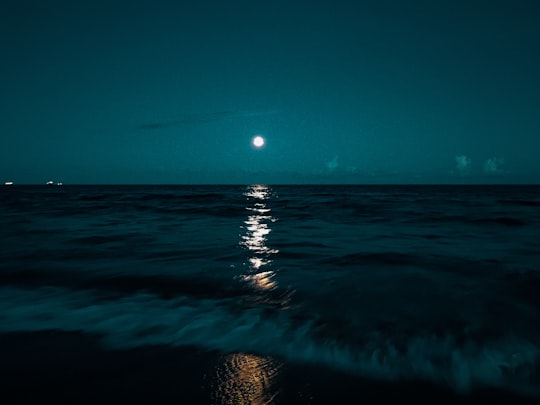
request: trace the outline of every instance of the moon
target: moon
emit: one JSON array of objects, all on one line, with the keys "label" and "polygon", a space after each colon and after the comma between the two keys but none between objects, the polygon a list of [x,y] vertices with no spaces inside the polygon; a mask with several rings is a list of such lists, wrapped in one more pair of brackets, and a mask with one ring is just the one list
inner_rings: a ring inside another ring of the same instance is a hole
[{"label": "moon", "polygon": [[261,136],[257,135],[252,139],[252,143],[254,147],[259,148],[261,148],[265,143],[265,139]]}]

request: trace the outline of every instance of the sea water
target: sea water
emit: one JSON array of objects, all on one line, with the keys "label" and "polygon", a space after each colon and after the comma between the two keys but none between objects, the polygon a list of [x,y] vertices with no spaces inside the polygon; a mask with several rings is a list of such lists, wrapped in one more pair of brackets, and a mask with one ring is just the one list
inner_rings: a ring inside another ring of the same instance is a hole
[{"label": "sea water", "polygon": [[220,360],[199,377],[204,380],[204,396],[195,402],[228,403],[262,403],[285,402],[278,378],[290,364],[335,371],[353,378],[390,382],[419,381],[439,386],[465,397],[477,389],[502,390],[533,399],[540,397],[540,186],[279,186],[253,185],[245,186],[13,186],[0,189],[0,333],[75,332],[96,337],[104,351],[123,351],[147,347],[190,348],[216,354]]}]

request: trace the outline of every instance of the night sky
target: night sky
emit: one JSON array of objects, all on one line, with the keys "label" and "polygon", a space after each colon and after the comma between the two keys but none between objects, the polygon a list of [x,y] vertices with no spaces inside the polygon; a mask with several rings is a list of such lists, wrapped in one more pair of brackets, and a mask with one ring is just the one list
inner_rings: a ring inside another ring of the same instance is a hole
[{"label": "night sky", "polygon": [[[66,184],[104,183],[540,183],[540,1],[478,1],[224,1],[2,1],[0,6],[0,181],[44,184],[48,179]],[[266,144],[258,149],[250,143],[257,134],[265,138]]]}]

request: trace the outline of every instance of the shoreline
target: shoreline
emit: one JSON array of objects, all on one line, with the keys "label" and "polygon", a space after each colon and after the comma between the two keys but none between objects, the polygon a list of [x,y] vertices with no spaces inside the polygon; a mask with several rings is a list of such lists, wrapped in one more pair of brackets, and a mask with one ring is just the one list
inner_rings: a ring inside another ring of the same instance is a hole
[{"label": "shoreline", "polygon": [[22,404],[51,399],[57,403],[173,403],[206,404],[237,403],[316,404],[353,402],[385,403],[406,398],[416,403],[471,404],[478,402],[528,404],[537,403],[538,398],[520,396],[510,392],[492,389],[477,390],[467,395],[461,395],[447,388],[420,381],[378,381],[365,379],[313,364],[280,363],[279,367],[273,367],[274,360],[253,355],[244,355],[261,361],[262,369],[253,361],[244,362],[248,367],[243,370],[226,363],[229,354],[207,351],[193,347],[149,346],[126,350],[110,350],[100,346],[99,337],[76,332],[41,331],[5,333],[0,334],[0,356],[2,363],[1,374],[5,403]]}]

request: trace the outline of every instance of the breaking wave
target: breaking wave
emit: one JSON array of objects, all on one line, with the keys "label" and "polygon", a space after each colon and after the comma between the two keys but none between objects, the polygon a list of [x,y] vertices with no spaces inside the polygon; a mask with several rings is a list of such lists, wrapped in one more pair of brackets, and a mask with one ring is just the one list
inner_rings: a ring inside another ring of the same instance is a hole
[{"label": "breaking wave", "polygon": [[57,287],[45,287],[37,289],[0,288],[0,332],[27,332],[49,330],[80,331],[101,336],[103,345],[111,349],[124,349],[146,345],[197,346],[205,349],[226,352],[246,352],[298,362],[314,363],[367,377],[385,380],[420,379],[451,387],[457,391],[465,393],[480,387],[494,387],[512,390],[525,395],[540,395],[539,381],[540,349],[538,342],[509,332],[493,336],[467,337],[450,328],[444,331],[413,330],[397,333],[379,328],[336,333],[328,322],[290,309],[286,310],[240,302],[233,298],[208,298],[195,300],[191,297],[180,297],[165,300],[155,295],[142,293],[111,299],[96,298],[96,293],[91,290],[77,292]]}]

